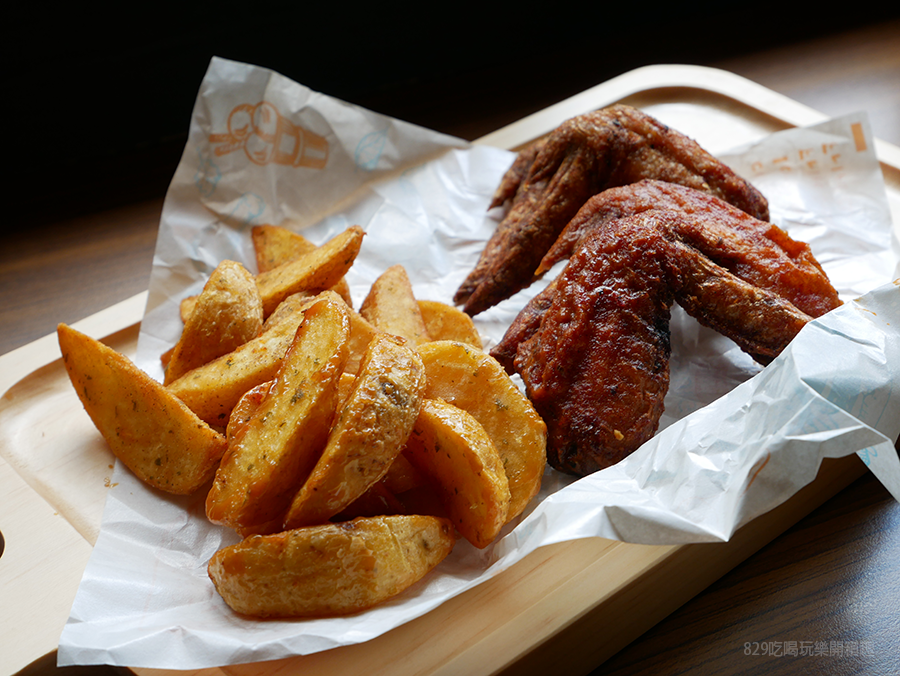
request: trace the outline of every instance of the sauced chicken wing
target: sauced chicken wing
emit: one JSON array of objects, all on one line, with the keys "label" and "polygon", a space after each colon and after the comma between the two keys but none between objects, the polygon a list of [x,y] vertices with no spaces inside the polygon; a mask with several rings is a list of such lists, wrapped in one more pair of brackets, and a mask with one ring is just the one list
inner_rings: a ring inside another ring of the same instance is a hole
[{"label": "sauced chicken wing", "polygon": [[632,107],[617,105],[570,119],[545,138],[523,150],[499,186],[492,207],[511,200],[509,210],[485,248],[474,269],[457,290],[453,300],[472,316],[509,297],[531,283],[539,263],[563,229],[589,198],[605,189],[650,178],[676,183],[711,193],[762,220],[768,219],[767,201],[758,191],[689,138]]}]

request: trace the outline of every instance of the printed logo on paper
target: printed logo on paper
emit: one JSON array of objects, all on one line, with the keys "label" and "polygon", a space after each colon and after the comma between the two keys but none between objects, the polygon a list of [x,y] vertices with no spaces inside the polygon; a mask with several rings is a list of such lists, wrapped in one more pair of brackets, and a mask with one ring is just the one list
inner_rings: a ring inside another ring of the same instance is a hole
[{"label": "printed logo on paper", "polygon": [[266,206],[265,201],[257,194],[251,192],[247,192],[242,194],[233,206],[231,213],[228,215],[233,219],[245,223],[250,223],[257,219],[265,212]]},{"label": "printed logo on paper", "polygon": [[209,140],[214,146],[214,155],[221,156],[242,150],[252,162],[259,165],[276,164],[297,167],[324,169],[328,158],[328,144],[325,138],[293,123],[281,115],[275,106],[268,102],[262,101],[256,104],[240,104],[231,111],[228,120],[228,132],[223,134],[210,134]]},{"label": "printed logo on paper", "polygon": [[371,171],[375,169],[385,148],[387,139],[387,129],[368,133],[359,143],[356,149],[354,158],[357,166],[366,171]]},{"label": "printed logo on paper", "polygon": [[214,193],[218,184],[222,177],[221,171],[213,159],[204,153],[198,150],[198,165],[194,177],[194,182],[202,196],[209,197]]}]

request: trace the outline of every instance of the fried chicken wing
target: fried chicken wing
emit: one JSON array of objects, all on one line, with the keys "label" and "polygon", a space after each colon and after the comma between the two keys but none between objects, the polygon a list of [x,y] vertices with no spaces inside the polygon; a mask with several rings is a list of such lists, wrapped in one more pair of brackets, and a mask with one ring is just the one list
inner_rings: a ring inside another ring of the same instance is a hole
[{"label": "fried chicken wing", "polygon": [[[795,334],[798,318],[818,317],[841,304],[838,295],[807,244],[794,240],[776,225],[752,217],[717,198],[700,191],[662,181],[644,180],[633,184],[609,189],[591,198],[571,221],[545,258],[554,257],[547,267],[568,256],[591,231],[608,227],[617,220],[627,216],[655,214],[669,215],[657,221],[671,229],[670,238],[703,255],[682,258],[681,268],[688,263],[696,269],[692,279],[721,279],[725,270],[735,277],[729,284],[735,285],[739,280],[767,292],[763,296],[774,322],[774,313],[779,312],[781,325]],[[674,281],[676,294],[680,285],[685,287],[675,299],[694,317],[731,338],[761,363],[767,363],[775,355],[771,348],[752,344],[741,337],[753,333],[748,314],[742,321],[739,315],[729,324],[720,320],[715,324],[704,307],[708,294],[699,293],[699,285],[682,276]],[[519,345],[536,331],[556,289],[555,280],[524,307],[493,351],[497,359],[510,371]],[[749,288],[744,298],[751,297]]]},{"label": "fried chicken wing", "polygon": [[762,364],[766,364],[776,357],[812,318],[786,299],[769,289],[749,283],[715,263],[702,253],[670,233],[669,259],[670,282],[677,303],[690,315],[706,326],[733,340],[741,349]]},{"label": "fried chicken wing", "polygon": [[516,371],[514,363],[520,344],[528,340],[539,328],[543,315],[553,302],[559,278],[555,278],[544,289],[530,300],[517,315],[507,329],[499,343],[491,349],[491,355],[511,374]]},{"label": "fried chicken wing", "polygon": [[777,225],[754,217],[709,193],[664,181],[643,180],[635,183],[606,190],[592,197],[566,226],[542,261],[536,272],[540,275],[568,256],[589,230],[602,227],[611,220],[652,210],[664,210],[678,213],[684,216],[673,221],[679,238],[705,254],[708,258],[746,281],[778,293],[811,317],[818,317],[841,304],[836,292],[807,244],[793,239]]},{"label": "fried chicken wing", "polygon": [[562,230],[587,200],[604,189],[650,178],[676,183],[711,193],[762,220],[768,220],[767,201],[757,190],[689,138],[630,106],[617,105],[570,119],[545,138],[522,152],[498,187],[492,206],[511,201],[509,210],[485,248],[475,267],[456,292],[454,299],[470,316],[479,313],[531,284],[539,264]]},{"label": "fried chicken wing", "polygon": [[674,298],[666,269],[668,243],[663,229],[654,220],[637,217],[616,222],[616,226],[597,231],[575,252],[559,278],[550,305],[543,311],[538,329],[520,345],[513,364],[522,377],[528,396],[548,426],[547,462],[560,471],[583,476],[617,462],[655,434],[668,387],[670,342],[669,325],[670,308]]},{"label": "fried chicken wing", "polygon": [[703,219],[673,209],[651,209],[607,221],[585,231],[560,275],[529,303],[491,353],[511,371],[520,373],[529,397],[548,425],[548,462],[558,470],[582,476],[620,461],[651,437],[657,428],[669,382],[669,321],[671,305],[676,302],[701,323],[731,338],[745,351],[763,364],[776,357],[811,318],[769,285],[754,283],[765,277],[760,270],[737,266],[735,273],[716,263],[697,243],[709,247],[710,242],[730,241],[728,229],[701,234]]}]

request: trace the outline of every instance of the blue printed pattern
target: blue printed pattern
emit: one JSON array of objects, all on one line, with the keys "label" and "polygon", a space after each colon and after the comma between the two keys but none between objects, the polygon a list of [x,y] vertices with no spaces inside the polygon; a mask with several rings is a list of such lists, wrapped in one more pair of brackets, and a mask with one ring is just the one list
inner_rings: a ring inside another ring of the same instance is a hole
[{"label": "blue printed pattern", "polygon": [[362,138],[358,144],[354,156],[356,166],[366,171],[371,171],[375,169],[385,148],[387,141],[387,127],[385,129],[367,134]]}]

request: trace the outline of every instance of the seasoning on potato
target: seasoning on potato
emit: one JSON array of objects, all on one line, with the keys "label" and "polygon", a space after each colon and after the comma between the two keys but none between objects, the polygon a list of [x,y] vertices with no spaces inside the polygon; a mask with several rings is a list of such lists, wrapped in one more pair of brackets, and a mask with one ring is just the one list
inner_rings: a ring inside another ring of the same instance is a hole
[{"label": "seasoning on potato", "polygon": [[294,499],[285,517],[284,528],[291,528],[322,523],[347,507],[385,474],[396,456],[401,452],[417,418],[425,386],[425,373],[421,358],[403,339],[387,334],[380,334],[373,339],[365,355],[359,373],[330,433],[327,444],[312,472]]},{"label": "seasoning on potato", "polygon": [[484,548],[494,540],[507,520],[510,498],[509,484],[499,454],[485,430],[475,418],[463,410],[439,399],[425,399],[404,454],[415,467],[430,479],[458,531],[477,548]]},{"label": "seasoning on potato", "polygon": [[252,536],[215,554],[208,564],[208,574],[222,598],[235,612],[256,617],[324,617],[346,615],[365,610],[403,591],[419,580],[449,554],[455,542],[453,527],[448,521],[434,517],[417,515],[396,515],[354,519],[348,522],[307,527],[274,534]]},{"label": "seasoning on potato", "polygon": [[64,324],[59,324],[57,333],[65,367],[75,390],[89,416],[115,455],[139,478],[153,487],[175,494],[191,494],[209,481],[226,449],[225,437],[212,429],[158,382],[145,373],[124,356],[98,341]]},{"label": "seasoning on potato", "polygon": [[231,438],[206,501],[206,513],[210,521],[242,530],[269,525],[287,509],[296,490],[312,469],[328,435],[334,417],[339,381],[346,359],[346,345],[350,332],[348,312],[344,301],[330,291],[308,308],[267,394],[261,404]]}]

